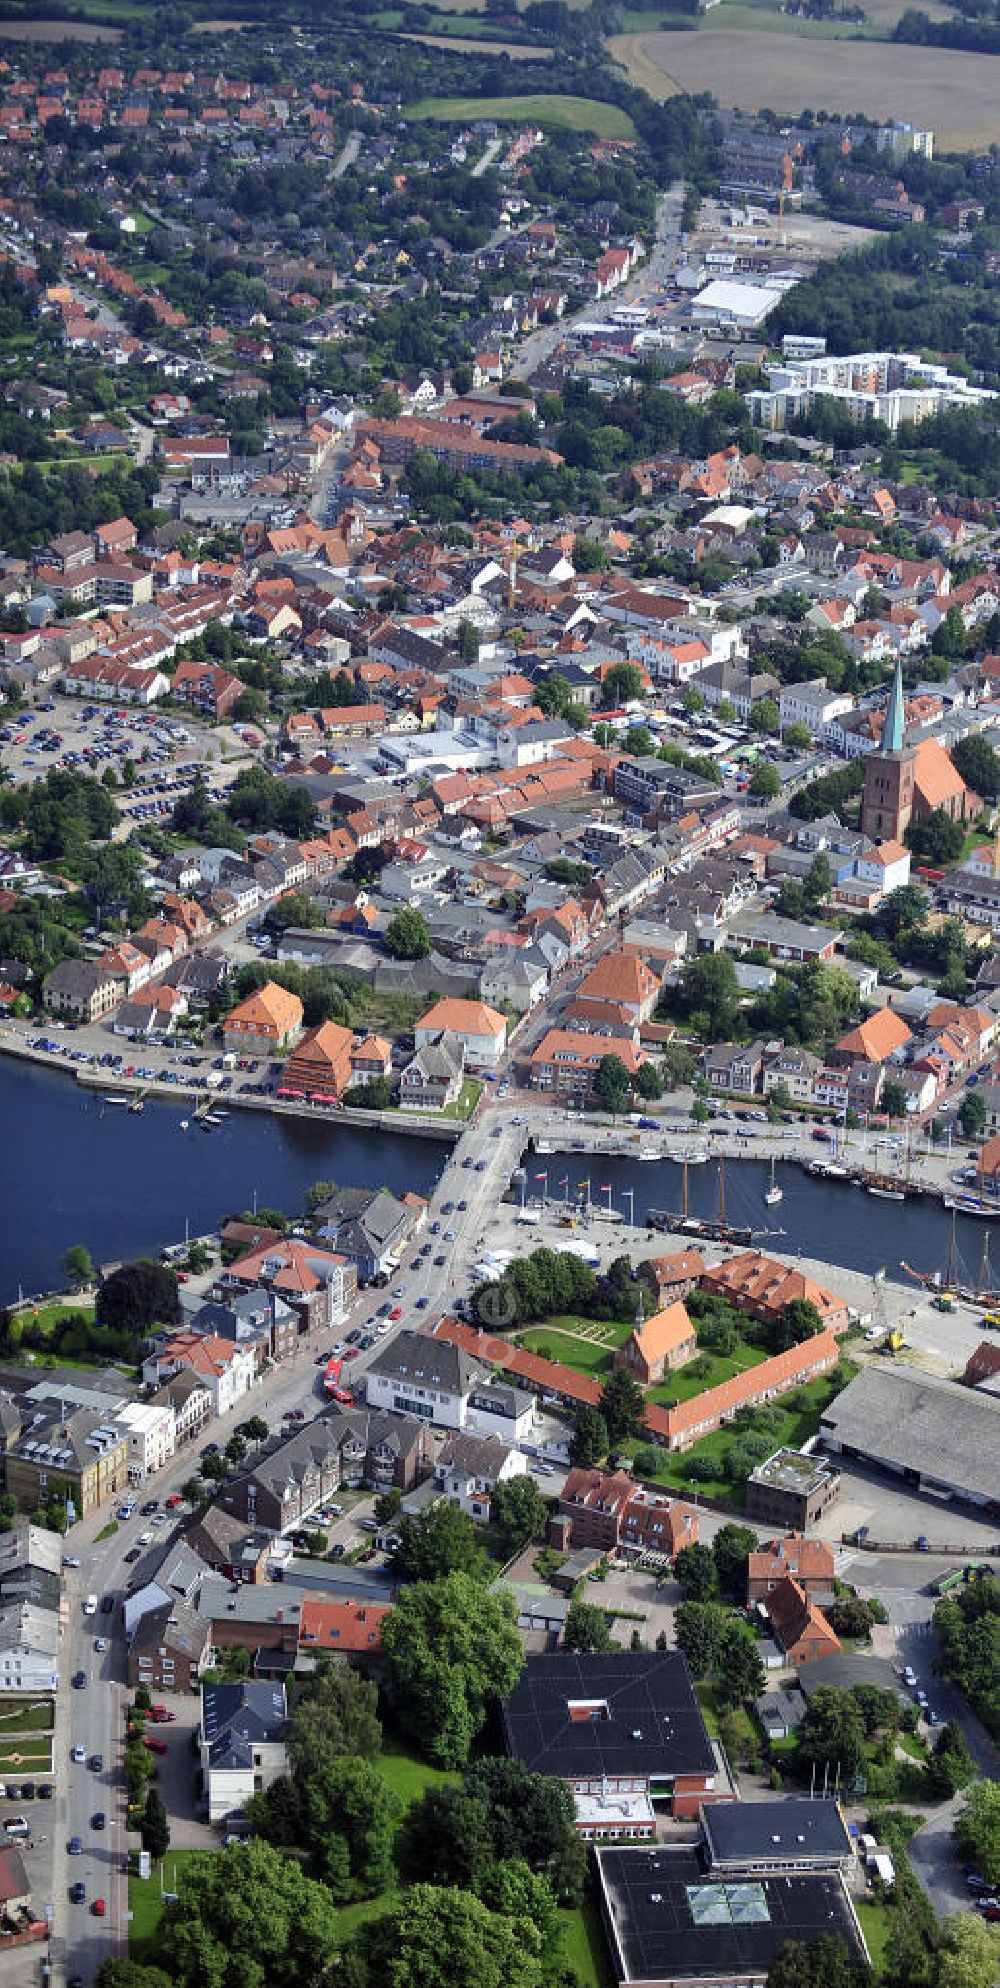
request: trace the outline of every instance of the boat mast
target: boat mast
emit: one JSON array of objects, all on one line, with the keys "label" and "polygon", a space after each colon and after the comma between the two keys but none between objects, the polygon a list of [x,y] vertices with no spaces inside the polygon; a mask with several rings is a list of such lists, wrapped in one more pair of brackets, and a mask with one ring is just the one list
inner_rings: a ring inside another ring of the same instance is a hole
[{"label": "boat mast", "polygon": [[725,1209],[725,1158],[720,1157],[718,1169],[718,1193],[717,1220],[720,1227],[724,1225],[726,1220]]},{"label": "boat mast", "polygon": [[958,1279],[958,1255],[956,1233],[956,1214],[953,1209],[949,1245],[945,1271],[945,1287],[947,1291],[953,1289]]},{"label": "boat mast", "polygon": [[984,1228],[978,1283],[978,1294],[982,1295],[992,1289],[993,1277],[990,1255],[989,1236],[989,1231]]},{"label": "boat mast", "polygon": [[686,1157],[682,1160],[682,1218],[686,1220],[689,1212],[688,1203],[688,1161]]}]

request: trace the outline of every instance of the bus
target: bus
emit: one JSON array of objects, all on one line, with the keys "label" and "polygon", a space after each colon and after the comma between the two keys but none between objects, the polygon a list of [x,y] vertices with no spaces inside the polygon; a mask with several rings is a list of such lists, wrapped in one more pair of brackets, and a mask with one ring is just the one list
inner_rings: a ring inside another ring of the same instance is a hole
[{"label": "bus", "polygon": [[342,1359],[335,1356],[330,1359],[326,1367],[323,1378],[323,1390],[327,1399],[338,1402],[341,1406],[353,1406],[353,1393],[341,1386]]}]

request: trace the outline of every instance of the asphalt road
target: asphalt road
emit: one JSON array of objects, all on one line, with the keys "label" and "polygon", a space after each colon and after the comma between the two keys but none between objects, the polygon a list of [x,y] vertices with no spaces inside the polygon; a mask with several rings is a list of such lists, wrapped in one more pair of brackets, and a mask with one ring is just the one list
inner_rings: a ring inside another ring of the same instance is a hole
[{"label": "asphalt road", "polygon": [[[662,197],[657,208],[656,231],[649,255],[623,286],[606,301],[609,309],[642,302],[663,284],[677,261],[680,250],[680,221],[686,189],[683,182],[676,182]],[[582,310],[530,334],[521,344],[510,368],[511,376],[527,380],[548,359],[576,324],[590,320],[604,307],[590,302]]]}]

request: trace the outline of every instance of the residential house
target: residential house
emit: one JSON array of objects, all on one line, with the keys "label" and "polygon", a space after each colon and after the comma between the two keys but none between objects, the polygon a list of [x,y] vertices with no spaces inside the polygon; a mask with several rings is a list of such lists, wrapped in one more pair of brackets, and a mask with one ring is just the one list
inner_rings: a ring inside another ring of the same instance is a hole
[{"label": "residential house", "polygon": [[331,1244],[339,1255],[354,1263],[359,1284],[369,1283],[377,1276],[389,1276],[397,1269],[401,1255],[421,1216],[387,1189],[379,1187],[335,1190],[315,1211],[318,1236]]},{"label": "residential house", "polygon": [[346,1597],[333,1599],[317,1594],[303,1596],[299,1614],[298,1653],[300,1657],[314,1656],[319,1651],[348,1658],[356,1665],[377,1662],[381,1656],[382,1630],[392,1611],[392,1603]]},{"label": "residential house", "polygon": [[302,1027],[303,1007],[299,998],[274,982],[268,982],[232,1009],[223,1024],[223,1038],[227,1050],[242,1055],[271,1056],[284,1051],[296,1040]]},{"label": "residential house", "polygon": [[759,1604],[781,1649],[788,1664],[797,1667],[807,1663],[840,1654],[841,1645],[825,1616],[797,1579],[786,1574]]},{"label": "residential house", "polygon": [[209,1391],[215,1417],[223,1416],[250,1391],[256,1378],[256,1363],[251,1349],[191,1330],[180,1330],[166,1338],[143,1362],[142,1375],[147,1385],[154,1386],[184,1370],[195,1375]]},{"label": "residential house", "polygon": [[708,1084],[715,1091],[740,1096],[756,1096],[760,1091],[767,1045],[761,1040],[743,1045],[720,1043],[709,1046],[704,1053],[703,1073]]},{"label": "residential house", "polygon": [[824,1540],[795,1531],[766,1541],[748,1555],[747,1594],[748,1605],[765,1599],[782,1580],[791,1575],[810,1599],[821,1601],[834,1593],[834,1549]]},{"label": "residential house", "polygon": [[179,702],[190,706],[216,721],[228,717],[245,687],[240,679],[218,665],[206,662],[182,661],[175,671],[171,685],[172,696]]},{"label": "residential house", "polygon": [[611,1034],[589,1034],[579,1029],[548,1029],[530,1058],[530,1081],[533,1088],[549,1092],[556,1096],[583,1100],[593,1098],[595,1081],[602,1058],[611,1055],[618,1056],[632,1077],[644,1059],[630,1036]]},{"label": "residential house", "polygon": [[709,1267],[702,1278],[703,1289],[767,1324],[777,1324],[790,1303],[805,1301],[815,1308],[827,1330],[836,1333],[846,1330],[850,1317],[848,1305],[843,1298],[804,1274],[756,1250],[746,1250]]},{"label": "residential house", "polygon": [[663,1256],[645,1259],[639,1267],[638,1273],[651,1288],[660,1304],[670,1305],[677,1299],[683,1300],[696,1288],[705,1269],[704,1257],[697,1248],[685,1248]]},{"label": "residential house", "polygon": [[151,1406],[161,1405],[172,1409],[175,1419],[175,1443],[178,1450],[185,1444],[193,1442],[202,1434],[213,1414],[213,1393],[200,1376],[189,1369],[180,1369],[159,1384],[149,1398]]},{"label": "residential house", "polygon": [[252,1795],[263,1792],[288,1768],[285,1741],[287,1714],[284,1685],[272,1682],[244,1681],[233,1684],[202,1685],[200,1731],[203,1784],[211,1825],[238,1815]]},{"label": "residential house", "polygon": [[60,1625],[58,1612],[25,1600],[6,1603],[0,1607],[0,1688],[7,1692],[53,1692],[57,1689],[60,1642]]},{"label": "residential house", "polygon": [[506,1044],[506,1022],[505,1017],[482,1002],[447,997],[438,1001],[420,1017],[415,1028],[415,1045],[418,1052],[443,1036],[448,1043],[456,1042],[461,1045],[466,1069],[493,1071],[499,1066]]},{"label": "residential house", "polygon": [[223,1270],[216,1281],[215,1294],[228,1302],[236,1291],[251,1291],[258,1287],[274,1294],[297,1313],[302,1333],[318,1332],[341,1323],[357,1289],[355,1268],[341,1255],[292,1236],[266,1244],[237,1259]]},{"label": "residential house", "polygon": [[610,1472],[576,1466],[568,1472],[549,1531],[551,1542],[564,1552],[593,1547],[603,1552],[628,1550],[642,1554],[653,1553],[672,1560],[684,1546],[697,1543],[699,1529],[698,1512],[683,1500],[639,1486],[625,1470]]},{"label": "residential house", "polygon": [[117,980],[104,968],[89,961],[65,959],[46,976],[42,991],[43,1004],[49,1012],[79,1021],[93,1023],[112,1011],[121,998],[121,988]]},{"label": "residential house", "polygon": [[856,1062],[881,1065],[889,1061],[900,1061],[903,1052],[912,1040],[912,1032],[900,1014],[890,1007],[884,1007],[868,1017],[842,1037],[831,1053],[830,1060],[835,1066],[851,1068]]},{"label": "residential house", "polygon": [[280,1093],[291,1091],[315,1098],[338,1099],[352,1082],[352,1031],[327,1020],[305,1033],[290,1056],[283,1072]]},{"label": "residential house", "polygon": [[366,1408],[338,1405],[281,1441],[275,1448],[259,1457],[240,1476],[223,1486],[218,1503],[225,1512],[252,1528],[281,1534],[305,1523],[316,1509],[343,1487],[366,1483],[377,1488],[409,1490],[426,1469],[430,1454],[425,1423],[411,1415],[380,1412],[370,1403]]},{"label": "residential house", "polygon": [[400,1073],[400,1101],[402,1105],[423,1109],[443,1109],[457,1100],[461,1093],[464,1079],[464,1049],[461,1042],[442,1033],[438,1037],[419,1048]]},{"label": "residential house", "polygon": [[527,1472],[527,1459],[521,1450],[514,1448],[497,1435],[480,1436],[463,1430],[445,1439],[438,1453],[434,1469],[434,1484],[441,1497],[458,1504],[474,1521],[486,1523],[490,1514],[490,1496],[496,1484]]},{"label": "residential house", "polygon": [[211,1657],[211,1626],[194,1607],[179,1599],[174,1599],[141,1615],[127,1643],[127,1681],[132,1690],[143,1685],[147,1690],[189,1693],[195,1691]]},{"label": "residential house", "polygon": [[79,1408],[64,1414],[60,1404],[40,1406],[14,1441],[8,1439],[6,1450],[6,1489],[22,1510],[33,1511],[46,1506],[57,1497],[64,1494],[68,1513],[74,1521],[103,1506],[110,1498],[126,1489],[128,1481],[128,1439],[110,1412],[104,1417],[89,1409]]},{"label": "residential house", "polygon": [[651,1016],[660,990],[660,981],[640,957],[623,950],[613,950],[605,954],[584,977],[577,990],[571,1009],[574,1019],[590,1018],[596,1022],[635,1030]]}]

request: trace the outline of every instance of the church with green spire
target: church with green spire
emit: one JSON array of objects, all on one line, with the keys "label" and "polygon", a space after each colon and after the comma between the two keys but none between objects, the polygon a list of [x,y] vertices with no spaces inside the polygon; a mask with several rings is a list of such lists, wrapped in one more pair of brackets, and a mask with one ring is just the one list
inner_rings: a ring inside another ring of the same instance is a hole
[{"label": "church with green spire", "polygon": [[898,659],[886,708],[879,748],[866,759],[860,826],[863,834],[877,844],[892,842],[902,843],[914,811],[916,751],[906,744],[905,704],[900,663]]}]

